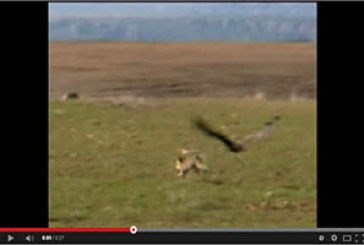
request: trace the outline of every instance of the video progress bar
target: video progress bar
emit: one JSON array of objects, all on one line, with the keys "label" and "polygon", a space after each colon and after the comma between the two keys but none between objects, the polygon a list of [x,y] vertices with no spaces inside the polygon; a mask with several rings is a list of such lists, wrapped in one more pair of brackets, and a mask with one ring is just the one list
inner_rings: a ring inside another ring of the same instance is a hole
[{"label": "video progress bar", "polygon": [[0,243],[15,244],[152,244],[245,244],[364,244],[364,230],[361,232],[357,231],[353,232],[346,231],[342,232],[337,231],[333,232],[322,232],[318,231],[312,232],[283,231],[277,232],[175,232],[152,232],[142,231],[134,233],[128,232],[73,232],[60,232],[59,230],[56,232],[0,232]]}]

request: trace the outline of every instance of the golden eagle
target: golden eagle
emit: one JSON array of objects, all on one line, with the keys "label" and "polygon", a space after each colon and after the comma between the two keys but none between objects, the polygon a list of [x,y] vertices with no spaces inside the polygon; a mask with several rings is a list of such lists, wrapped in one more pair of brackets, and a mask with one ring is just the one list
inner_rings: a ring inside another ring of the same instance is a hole
[{"label": "golden eagle", "polygon": [[206,120],[199,116],[194,122],[198,129],[205,133],[207,135],[217,139],[224,143],[228,149],[232,152],[240,152],[246,150],[247,145],[257,141],[269,135],[276,122],[282,118],[278,115],[273,117],[270,121],[266,121],[263,128],[248,135],[244,137],[240,140],[235,140],[225,134],[221,131],[211,126]]}]

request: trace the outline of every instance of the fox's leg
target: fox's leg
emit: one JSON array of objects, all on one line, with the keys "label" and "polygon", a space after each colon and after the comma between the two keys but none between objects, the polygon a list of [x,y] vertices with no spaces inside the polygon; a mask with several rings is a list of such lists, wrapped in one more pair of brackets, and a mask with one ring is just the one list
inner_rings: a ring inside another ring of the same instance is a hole
[{"label": "fox's leg", "polygon": [[185,178],[186,174],[187,176],[188,170],[189,169],[181,169],[179,172],[178,176]]},{"label": "fox's leg", "polygon": [[191,167],[196,173],[200,173],[200,170],[196,164],[196,163],[191,166]]},{"label": "fox's leg", "polygon": [[178,176],[184,177],[184,174],[182,170],[179,170],[178,172]]}]

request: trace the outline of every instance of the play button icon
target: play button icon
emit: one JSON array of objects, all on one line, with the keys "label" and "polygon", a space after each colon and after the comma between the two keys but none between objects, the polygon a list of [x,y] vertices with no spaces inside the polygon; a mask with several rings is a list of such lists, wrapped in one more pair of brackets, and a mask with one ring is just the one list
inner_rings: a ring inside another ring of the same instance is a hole
[{"label": "play button icon", "polygon": [[10,242],[15,239],[14,238],[14,237],[10,235],[7,236],[7,241]]}]

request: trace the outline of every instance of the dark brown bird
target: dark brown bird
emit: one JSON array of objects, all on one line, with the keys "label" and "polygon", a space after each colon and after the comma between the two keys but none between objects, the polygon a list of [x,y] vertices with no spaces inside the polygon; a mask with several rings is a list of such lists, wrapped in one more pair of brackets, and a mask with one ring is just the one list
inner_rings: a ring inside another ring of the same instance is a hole
[{"label": "dark brown bird", "polygon": [[278,116],[274,116],[271,120],[266,122],[263,129],[256,131],[244,137],[241,140],[237,141],[226,135],[221,131],[213,127],[204,119],[200,117],[195,120],[195,124],[199,130],[203,132],[207,135],[215,138],[223,142],[226,146],[231,152],[240,152],[246,150],[247,145],[257,141],[268,136],[276,122],[282,117]]}]

